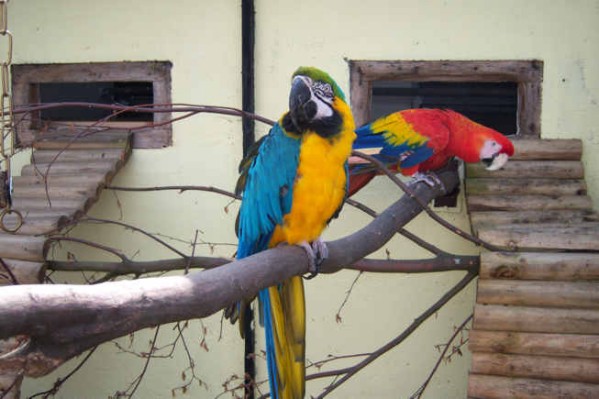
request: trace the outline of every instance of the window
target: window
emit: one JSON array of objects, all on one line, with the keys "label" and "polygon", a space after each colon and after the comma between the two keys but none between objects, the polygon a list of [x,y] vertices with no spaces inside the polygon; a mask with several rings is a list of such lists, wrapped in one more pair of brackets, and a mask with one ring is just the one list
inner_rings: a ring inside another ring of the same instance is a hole
[{"label": "window", "polygon": [[[62,102],[88,102],[125,105],[129,106],[145,104],[171,104],[171,62],[146,62],[82,63],[66,64],[31,64],[13,65],[13,101],[16,107],[32,104]],[[70,129],[75,133],[79,127],[84,128],[111,114],[112,110],[82,107],[60,107],[34,112],[22,123],[18,123],[17,128],[19,145],[30,145],[37,135],[41,132]],[[126,112],[109,119],[105,126],[125,129],[140,125],[140,122],[153,123],[158,126],[135,130],[132,145],[136,148],[158,148],[172,145],[172,126],[166,122],[171,119],[170,113],[146,113]]]}]

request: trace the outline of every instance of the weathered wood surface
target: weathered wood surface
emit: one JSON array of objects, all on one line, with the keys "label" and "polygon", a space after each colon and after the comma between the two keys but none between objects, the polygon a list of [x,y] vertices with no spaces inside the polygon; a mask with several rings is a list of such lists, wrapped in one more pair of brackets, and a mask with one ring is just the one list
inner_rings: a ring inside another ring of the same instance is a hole
[{"label": "weathered wood surface", "polygon": [[568,224],[599,220],[598,215],[590,210],[530,210],[526,211],[479,211],[470,213],[470,219],[475,230],[482,225],[488,225],[495,226],[505,224],[522,224],[527,223],[531,224],[548,223],[563,223]]},{"label": "weathered wood surface", "polygon": [[527,253],[523,252],[517,253],[486,252],[481,255],[480,279],[507,279],[530,280],[559,281],[599,281],[599,254],[593,253]]},{"label": "weathered wood surface", "polygon": [[509,354],[554,356],[561,356],[577,358],[590,358],[599,359],[599,335],[569,334],[556,334],[530,333],[507,331],[492,331],[474,330],[469,332],[469,340],[468,345],[471,352],[485,352]]},{"label": "weathered wood surface", "polygon": [[481,226],[478,229],[478,237],[497,246],[511,249],[524,250],[558,250],[599,251],[599,224],[595,222],[589,222],[571,225],[558,226],[543,224],[537,224],[533,225],[525,224],[519,224],[503,225],[495,227]]},{"label": "weathered wood surface", "polygon": [[82,128],[84,133],[71,129],[67,129],[55,131],[45,132],[37,134],[35,140],[32,145],[35,150],[87,150],[110,149],[125,149],[129,147],[130,143],[130,132],[117,130],[101,131],[96,132],[87,128]]},{"label": "weathered wood surface", "polygon": [[497,376],[474,374],[470,374],[468,382],[468,398],[473,399],[506,399],[510,398],[527,399],[588,399],[599,398],[599,385],[595,384],[583,383],[564,381],[556,381],[536,379],[514,378]]},{"label": "weathered wood surface", "polygon": [[[53,215],[39,216],[34,217],[29,215],[21,217],[11,215],[4,218],[4,226],[18,235],[43,235],[60,229],[75,212],[75,210],[69,210],[67,214],[61,211]],[[19,223],[21,224],[19,228]]]},{"label": "weathered wood surface", "polygon": [[543,178],[522,178],[518,179],[512,178],[473,178],[465,180],[465,190],[468,195],[541,195],[554,196],[585,195],[587,192],[587,187],[585,181],[581,179],[560,179],[557,183],[555,179]]},{"label": "weathered wood surface", "polygon": [[4,259],[4,264],[11,270],[11,275],[0,266],[0,286],[14,284],[14,281],[12,281],[11,276],[16,278],[18,284],[37,284],[43,281],[45,270],[45,265],[41,262],[33,262]]},{"label": "weathered wood surface", "polygon": [[100,161],[70,162],[58,162],[45,164],[29,164],[23,167],[21,171],[21,176],[38,175],[44,176],[49,175],[63,174],[90,173],[107,173],[116,168],[116,162],[113,160],[98,160]]},{"label": "weathered wood surface", "polygon": [[13,201],[17,201],[21,198],[48,198],[52,199],[69,198],[73,198],[94,197],[98,195],[99,187],[97,181],[86,181],[79,185],[51,184],[46,185],[41,183],[30,184],[26,185],[22,184],[13,184]]},{"label": "weathered wood surface", "polygon": [[101,160],[125,160],[125,154],[121,148],[109,149],[102,149],[76,150],[69,149],[65,150],[37,150],[32,153],[32,162],[37,163],[66,162],[94,161]]},{"label": "weathered wood surface", "polygon": [[22,186],[39,184],[40,185],[49,185],[47,186],[57,185],[84,186],[88,184],[92,181],[102,182],[106,175],[104,172],[83,172],[82,173],[62,174],[51,174],[45,178],[39,175],[17,176],[13,178],[13,184]]},{"label": "weathered wood surface", "polygon": [[499,280],[480,280],[478,284],[477,303],[483,304],[507,305],[541,307],[599,309],[599,282],[588,282],[584,281],[572,282],[521,281]]},{"label": "weathered wood surface", "polygon": [[599,334],[599,311],[586,309],[564,309],[531,307],[475,304],[473,328],[477,330],[508,331],[571,334]]},{"label": "weathered wood surface", "polygon": [[534,378],[599,384],[599,359],[541,356],[515,355],[508,355],[496,353],[487,353],[477,352],[472,354],[471,373],[478,374],[497,375],[509,377]]},{"label": "weathered wood surface", "polygon": [[46,238],[44,237],[17,235],[5,233],[0,233],[0,252],[2,259],[8,259],[29,261],[36,262],[43,262],[45,257],[44,246]]},{"label": "weathered wood surface", "polygon": [[515,154],[510,158],[513,160],[580,160],[582,155],[582,141],[578,139],[513,139],[515,150]]},{"label": "weathered wood surface", "polygon": [[485,211],[511,211],[534,210],[591,210],[593,205],[592,200],[589,196],[583,195],[569,195],[557,196],[535,195],[469,195],[467,198],[467,204],[470,212]]},{"label": "weathered wood surface", "polygon": [[[23,375],[21,375],[16,371],[10,372],[0,371],[0,397],[3,399],[20,399],[20,387],[23,379]],[[6,391],[10,388],[10,391]]]},{"label": "weathered wood surface", "polygon": [[584,176],[584,170],[582,162],[578,161],[564,161],[560,160],[552,161],[524,161],[510,160],[504,165],[502,169],[494,171],[488,171],[483,164],[466,164],[466,174],[467,178],[504,178],[519,179],[540,178],[563,179],[582,179]]}]

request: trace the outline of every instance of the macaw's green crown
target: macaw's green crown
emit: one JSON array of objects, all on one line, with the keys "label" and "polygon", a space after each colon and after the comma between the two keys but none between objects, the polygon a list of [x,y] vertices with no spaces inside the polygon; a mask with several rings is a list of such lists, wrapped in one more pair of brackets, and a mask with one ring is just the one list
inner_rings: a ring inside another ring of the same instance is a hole
[{"label": "macaw's green crown", "polygon": [[345,97],[344,93],[335,81],[331,77],[329,74],[317,68],[313,67],[302,66],[297,69],[293,74],[292,79],[296,76],[300,75],[310,77],[313,81],[317,81],[324,82],[330,84],[336,97],[338,97],[345,101]]}]

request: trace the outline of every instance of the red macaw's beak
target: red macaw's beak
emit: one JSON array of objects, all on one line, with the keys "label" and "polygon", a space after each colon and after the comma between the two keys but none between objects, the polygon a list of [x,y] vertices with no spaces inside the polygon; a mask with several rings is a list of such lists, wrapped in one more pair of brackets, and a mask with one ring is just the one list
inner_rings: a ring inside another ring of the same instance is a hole
[{"label": "red macaw's beak", "polygon": [[486,170],[493,171],[501,169],[507,162],[509,158],[509,156],[505,153],[499,153],[490,159],[486,159],[482,161],[488,166],[486,166]]}]

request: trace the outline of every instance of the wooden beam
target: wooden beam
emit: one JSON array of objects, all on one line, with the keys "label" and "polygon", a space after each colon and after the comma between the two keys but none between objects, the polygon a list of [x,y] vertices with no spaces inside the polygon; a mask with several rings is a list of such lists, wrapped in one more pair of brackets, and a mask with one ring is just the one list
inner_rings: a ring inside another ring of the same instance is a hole
[{"label": "wooden beam", "polygon": [[478,237],[499,247],[521,250],[556,250],[599,251],[599,223],[589,223],[570,225],[560,225],[538,224],[534,225],[522,224],[505,225],[493,227],[481,226],[478,229]]},{"label": "wooden beam", "polygon": [[511,211],[534,210],[591,210],[593,206],[592,200],[589,196],[569,195],[560,196],[532,195],[498,195],[494,196],[488,195],[469,195],[467,198],[467,204],[469,212],[486,211]]},{"label": "wooden beam", "polygon": [[469,341],[468,345],[471,352],[488,352],[510,354],[533,355],[558,356],[581,358],[590,358],[599,359],[599,335],[567,334],[554,334],[530,333],[507,331],[493,331],[471,330],[468,335]]},{"label": "wooden beam", "polygon": [[[3,259],[4,263],[9,267],[12,274],[16,279],[19,284],[38,284],[42,282],[45,274],[45,264],[41,262],[32,262],[9,259]],[[9,285],[14,284],[7,272],[0,265],[0,285]]]},{"label": "wooden beam", "polygon": [[578,398],[599,398],[599,385],[593,384],[562,381],[556,381],[495,376],[475,374],[470,374],[468,380],[468,397],[472,399],[504,399],[508,398],[529,399],[544,399],[569,398],[573,399]]},{"label": "wooden beam", "polygon": [[42,262],[45,260],[44,247],[46,239],[45,237],[28,236],[16,235],[4,233],[0,233],[0,252],[3,258],[8,259],[20,260],[36,262]]},{"label": "wooden beam", "polygon": [[597,215],[589,210],[530,210],[526,211],[476,211],[470,213],[470,219],[472,224],[476,230],[484,225],[490,226],[493,225],[495,226],[505,224],[521,224],[528,223],[532,224],[547,223],[581,223],[587,221],[597,221]]},{"label": "wooden beam", "polygon": [[475,304],[473,328],[481,330],[512,331],[547,333],[599,334],[599,311],[586,309],[562,309],[495,305],[494,305]]},{"label": "wooden beam", "polygon": [[466,164],[466,174],[467,178],[512,178],[516,179],[531,178],[537,178],[541,176],[544,178],[559,179],[580,179],[584,178],[584,170],[582,162],[578,161],[526,161],[510,160],[504,165],[502,169],[494,171],[488,171],[483,164],[474,163]]},{"label": "wooden beam", "polygon": [[599,282],[593,282],[579,281],[575,282],[541,281],[490,280],[482,279],[478,282],[477,303],[484,304],[507,305],[542,307],[599,309]]},{"label": "wooden beam", "polygon": [[102,160],[98,161],[78,162],[61,162],[38,164],[29,164],[24,166],[21,171],[21,176],[40,175],[77,174],[77,172],[82,173],[107,173],[116,168],[116,162],[113,160]]},{"label": "wooden beam", "polygon": [[514,142],[515,152],[511,160],[580,160],[582,155],[582,141],[578,139],[516,139],[512,141]]},{"label": "wooden beam", "polygon": [[115,149],[101,149],[79,150],[72,149],[62,150],[38,150],[33,152],[32,156],[33,162],[38,163],[63,162],[93,161],[102,160],[125,160],[125,152],[121,149],[117,148]]},{"label": "wooden beam", "polygon": [[523,252],[517,253],[485,252],[481,256],[480,280],[492,278],[505,279],[540,280],[568,281],[585,280],[599,281],[599,254],[593,253],[527,253]]},{"label": "wooden beam", "polygon": [[553,179],[545,178],[523,178],[519,179],[509,178],[469,178],[465,180],[465,190],[468,195],[544,195],[553,196],[576,195],[585,195],[587,192],[587,187],[585,181],[581,179],[562,179],[557,182]]},{"label": "wooden beam", "polygon": [[488,353],[476,352],[472,354],[471,372],[477,374],[499,375],[508,377],[531,378],[566,381],[589,383],[595,384],[599,383],[599,359],[561,357],[541,356],[515,355],[509,355],[494,353]]}]

